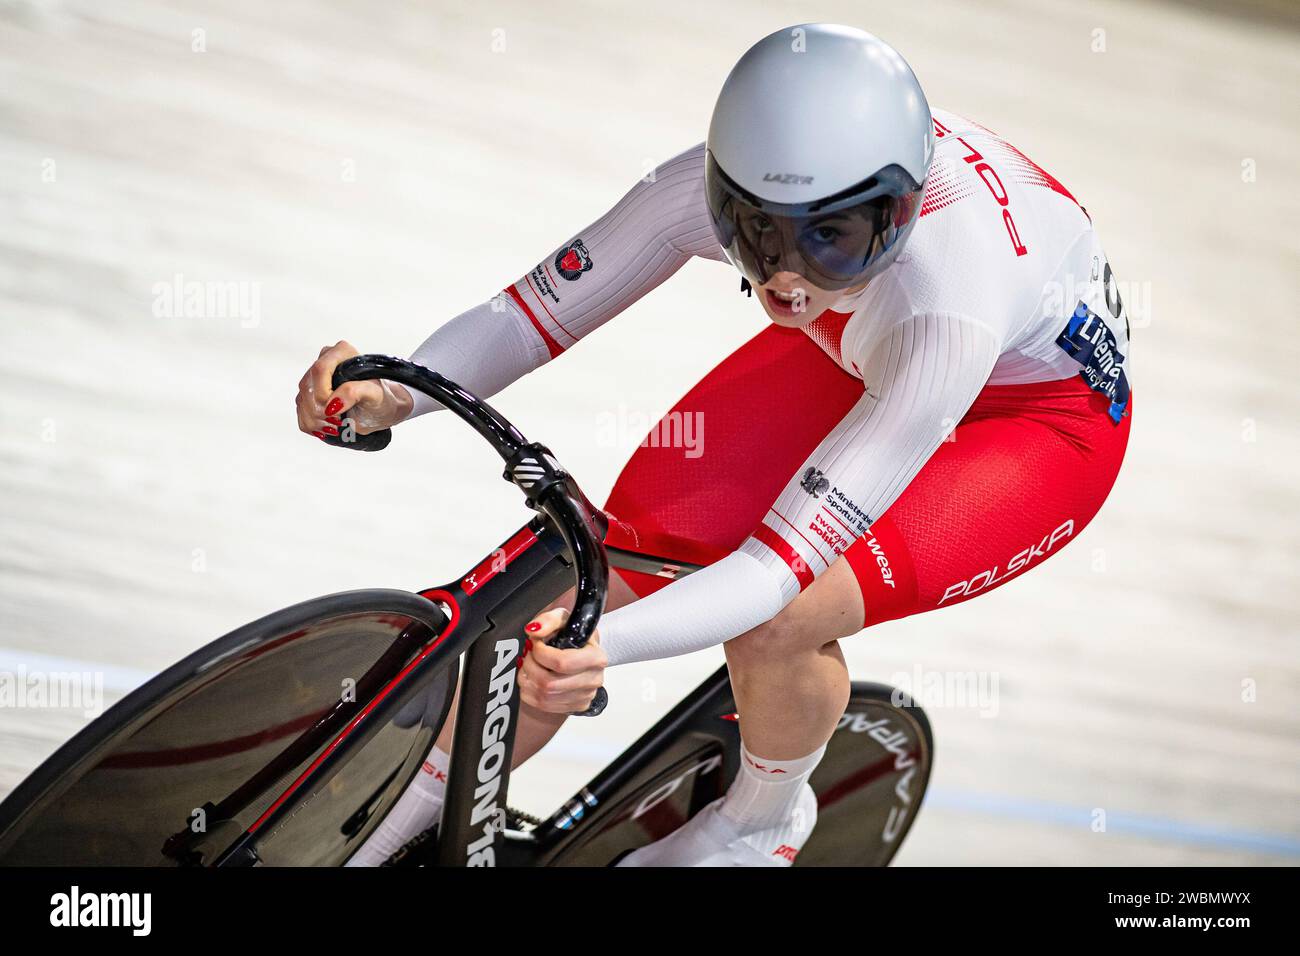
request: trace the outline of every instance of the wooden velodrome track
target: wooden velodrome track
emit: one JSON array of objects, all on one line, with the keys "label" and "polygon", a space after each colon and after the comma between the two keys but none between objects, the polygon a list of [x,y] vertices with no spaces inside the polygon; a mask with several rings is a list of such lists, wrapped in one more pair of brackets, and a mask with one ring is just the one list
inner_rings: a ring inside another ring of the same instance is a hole
[{"label": "wooden velodrome track", "polygon": [[[603,211],[654,163],[703,138],[714,94],[731,63],[757,36],[800,19],[840,19],[879,32],[907,55],[935,102],[1001,132],[1068,185],[1097,222],[1133,318],[1136,416],[1128,460],[1108,507],[1077,543],[1022,580],[967,605],[863,633],[843,643],[856,677],[975,673],[997,684],[990,706],[930,706],[939,748],[932,793],[899,863],[1296,863],[1300,858],[1300,675],[1296,652],[1300,539],[1294,310],[1299,283],[1300,32],[1284,12],[1251,20],[1170,3],[945,3],[870,5],[749,3],[565,4],[563,18],[538,5],[90,1],[0,4],[0,673],[68,669],[103,673],[107,702],[175,659],[246,620],[313,595],[362,586],[417,588],[453,578],[528,518],[490,453],[445,416],[404,427],[384,457],[342,454],[296,434],[291,401],[298,378],[321,346],[346,337],[363,350],[408,353],[433,327],[498,290]],[[725,267],[698,261],[562,359],[506,390],[495,403],[531,437],[546,441],[598,499],[655,416],[765,321]],[[549,810],[721,660],[715,653],[610,672],[611,710],[601,720],[575,722],[516,778],[515,802]],[[0,795],[86,721],[78,710],[0,706]],[[156,308],[157,288],[180,278],[247,289],[246,310],[228,317],[178,316]],[[340,551],[336,526],[361,521],[373,538]]]}]

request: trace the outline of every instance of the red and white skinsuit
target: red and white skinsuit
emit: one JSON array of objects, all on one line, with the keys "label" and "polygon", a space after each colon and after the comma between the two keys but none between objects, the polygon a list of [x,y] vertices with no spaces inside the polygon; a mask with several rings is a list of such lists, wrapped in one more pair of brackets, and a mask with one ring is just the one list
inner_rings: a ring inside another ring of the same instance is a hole
[{"label": "red and white skinsuit", "polygon": [[[1039,563],[1074,538],[1099,509],[1116,478],[1130,427],[1128,328],[1111,273],[1088,215],[1059,182],[991,131],[944,111],[934,111],[936,146],[919,220],[898,260],[855,296],[842,298],[802,331],[768,328],[724,361],[679,403],[676,411],[706,416],[710,438],[699,456],[668,447],[642,446],[629,462],[606,506],[615,519],[609,542],[654,555],[704,563],[709,567],[666,587],[664,578],[623,573],[644,599],[603,616],[599,631],[611,663],[665,657],[719,644],[772,618],[843,553],[861,584],[868,625],[969,599]],[[710,226],[704,191],[704,149],[701,144],[663,164],[610,210],[494,298],[439,328],[412,356],[481,396],[487,397],[566,350],[674,274],[693,256],[726,262]],[[437,406],[417,395],[416,415]]]}]

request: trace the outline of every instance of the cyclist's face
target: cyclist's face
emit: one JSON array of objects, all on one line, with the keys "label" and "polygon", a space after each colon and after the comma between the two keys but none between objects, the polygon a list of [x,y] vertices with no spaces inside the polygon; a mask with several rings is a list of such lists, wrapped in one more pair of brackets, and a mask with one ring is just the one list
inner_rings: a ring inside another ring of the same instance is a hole
[{"label": "cyclist's face", "polygon": [[829,291],[819,288],[798,273],[787,271],[777,273],[755,291],[770,319],[777,325],[793,328],[804,328],[843,297],[852,295],[866,287],[866,282],[849,289]]},{"label": "cyclist's face", "polygon": [[762,256],[766,263],[777,270],[759,291],[765,311],[775,323],[789,327],[804,327],[843,296],[861,290],[866,282],[848,289],[826,290],[799,271],[808,260],[835,271],[851,270],[868,258],[879,233],[872,220],[861,211],[833,214],[810,220],[773,220],[759,210],[747,209],[740,215],[737,225],[747,247]]}]

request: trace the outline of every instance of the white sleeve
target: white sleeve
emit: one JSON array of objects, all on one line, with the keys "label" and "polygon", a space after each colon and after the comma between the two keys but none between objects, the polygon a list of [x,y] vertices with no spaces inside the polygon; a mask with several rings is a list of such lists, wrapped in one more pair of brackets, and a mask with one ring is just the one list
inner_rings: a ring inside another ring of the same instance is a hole
[{"label": "white sleeve", "polygon": [[763,563],[739,550],[649,596],[601,617],[598,627],[601,645],[611,665],[678,656],[720,644],[774,618],[785,604],[779,580]]},{"label": "white sleeve", "polygon": [[772,618],[819,575],[893,503],[973,403],[987,381],[1001,348],[1000,339],[988,326],[967,316],[949,313],[914,315],[882,331],[858,359],[867,391],[790,480],[759,526],[736,553],[647,597],[603,616],[599,625],[601,641],[611,663],[675,656],[723,643]]},{"label": "white sleeve", "polygon": [[[438,372],[482,399],[489,398],[527,373],[546,363],[550,359],[541,338],[533,332],[519,307],[503,292],[493,299],[461,314],[438,329],[411,354],[412,361]],[[410,418],[443,408],[441,404],[414,390],[409,390],[414,403]]]},{"label": "white sleeve", "polygon": [[[411,357],[483,398],[491,395],[557,356],[666,280],[693,256],[725,260],[711,229],[704,192],[704,148],[703,143],[663,163],[634,187],[610,211],[549,254],[536,267],[489,302],[469,310],[435,331]],[[412,417],[440,407],[437,403],[415,394]]]}]

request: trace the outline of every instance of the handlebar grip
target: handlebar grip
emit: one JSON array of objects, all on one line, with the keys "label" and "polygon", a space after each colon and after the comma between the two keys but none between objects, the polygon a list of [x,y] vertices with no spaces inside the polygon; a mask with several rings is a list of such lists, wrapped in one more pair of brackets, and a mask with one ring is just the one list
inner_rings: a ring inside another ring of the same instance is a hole
[{"label": "handlebar grip", "polygon": [[[342,419],[344,424],[338,436],[325,435],[324,441],[328,444],[358,451],[371,452],[380,451],[388,446],[392,438],[392,430],[389,428],[363,435],[356,432],[354,419],[349,416]],[[348,372],[363,370],[349,361],[340,364],[333,373],[332,386],[335,390],[345,383],[367,377],[362,374],[352,375]]]},{"label": "handlebar grip", "polygon": [[390,428],[368,434],[360,434],[355,431],[355,424],[351,418],[344,418],[345,426],[337,436],[325,435],[324,440],[327,444],[359,451],[372,452],[382,450],[388,446],[392,438],[392,432]]},{"label": "handlebar grip", "polygon": [[591,704],[587,710],[573,713],[569,716],[586,717],[593,717],[598,716],[604,711],[608,704],[609,700],[606,688],[602,686],[598,689],[594,698]]}]

